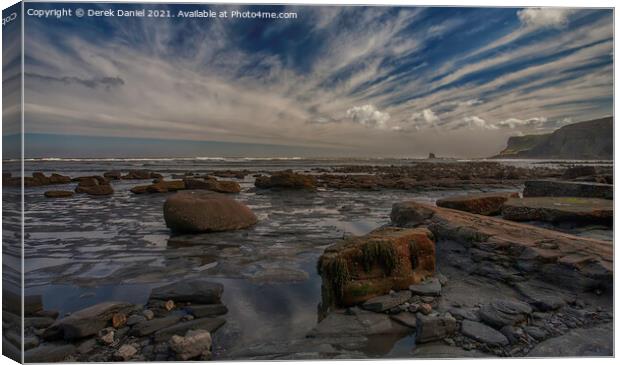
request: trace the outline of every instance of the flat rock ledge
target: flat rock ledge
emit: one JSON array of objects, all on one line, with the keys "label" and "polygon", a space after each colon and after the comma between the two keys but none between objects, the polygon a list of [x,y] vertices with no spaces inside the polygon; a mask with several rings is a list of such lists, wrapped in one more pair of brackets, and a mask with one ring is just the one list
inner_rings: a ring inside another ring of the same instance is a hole
[{"label": "flat rock ledge", "polygon": [[533,180],[531,181],[526,181],[523,193],[523,197],[581,197],[590,198],[613,199],[613,185],[600,183],[568,181],[544,180]]},{"label": "flat rock ledge", "polygon": [[566,222],[571,222],[577,224],[600,224],[609,226],[613,226],[613,200],[594,198],[562,197],[530,197],[532,198],[514,199],[510,199],[505,202],[502,208],[502,218],[517,221],[543,221],[555,223]]},{"label": "flat rock ledge", "polygon": [[462,195],[449,197],[437,200],[436,205],[440,207],[454,209],[487,216],[500,214],[504,203],[511,198],[519,198],[519,192],[501,192],[497,193],[488,193],[468,195]]},{"label": "flat rock ledge", "polygon": [[541,280],[566,288],[586,291],[595,290],[611,292],[613,284],[613,247],[609,242],[576,236],[520,223],[427,205],[412,201],[394,204],[391,213],[392,224],[401,227],[426,227],[432,232],[437,240],[450,240],[459,243],[476,256],[479,266],[488,271],[501,265],[495,272],[497,279],[511,283],[537,276]]}]

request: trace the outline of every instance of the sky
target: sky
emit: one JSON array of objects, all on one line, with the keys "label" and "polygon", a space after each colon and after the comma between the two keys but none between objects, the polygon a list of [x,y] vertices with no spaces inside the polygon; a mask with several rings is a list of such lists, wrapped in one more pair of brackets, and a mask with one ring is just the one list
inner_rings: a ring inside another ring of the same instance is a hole
[{"label": "sky", "polygon": [[[439,156],[486,157],[499,153],[510,136],[550,132],[566,124],[612,115],[613,87],[613,12],[605,9],[531,8],[433,8],[411,7],[180,5],[149,5],[148,9],[167,9],[176,15],[179,10],[235,10],[295,12],[297,19],[245,19],[85,17],[25,18],[25,132],[37,136],[36,155],[144,155],[226,155],[372,157],[422,157],[432,152]],[[97,8],[97,4],[26,4],[26,8]],[[143,5],[105,4],[100,9],[137,9]],[[126,147],[138,140],[145,143],[141,151]],[[46,142],[45,135],[57,135]],[[182,146],[198,146],[190,151]]]}]

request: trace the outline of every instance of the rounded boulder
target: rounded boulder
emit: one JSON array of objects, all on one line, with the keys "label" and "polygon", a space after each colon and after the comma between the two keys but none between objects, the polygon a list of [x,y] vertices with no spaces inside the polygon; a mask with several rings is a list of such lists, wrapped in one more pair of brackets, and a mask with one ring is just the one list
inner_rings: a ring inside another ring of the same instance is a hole
[{"label": "rounded boulder", "polygon": [[235,230],[249,227],[257,223],[257,219],[254,213],[244,204],[221,194],[205,191],[182,191],[171,196],[164,202],[164,217],[166,224],[172,231],[188,233],[211,232]]}]

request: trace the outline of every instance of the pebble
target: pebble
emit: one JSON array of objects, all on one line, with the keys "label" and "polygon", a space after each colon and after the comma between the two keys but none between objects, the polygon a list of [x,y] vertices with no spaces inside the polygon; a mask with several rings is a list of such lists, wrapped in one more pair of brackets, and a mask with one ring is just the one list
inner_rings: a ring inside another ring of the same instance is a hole
[{"label": "pebble", "polygon": [[114,330],[109,328],[104,328],[106,329],[101,330],[99,334],[99,339],[105,344],[109,345],[113,343],[114,341],[114,336],[115,334]]},{"label": "pebble", "polygon": [[167,311],[170,311],[175,308],[175,304],[174,301],[170,300],[169,300],[165,302],[164,307]]},{"label": "pebble", "polygon": [[126,361],[130,359],[138,352],[136,348],[135,347],[131,345],[125,344],[120,347],[115,354],[115,357],[120,360]]},{"label": "pebble", "polygon": [[123,313],[115,313],[112,317],[112,326],[115,328],[119,328],[123,326],[127,323],[127,316]]},{"label": "pebble", "polygon": [[432,311],[432,307],[431,305],[427,303],[424,303],[419,306],[419,311],[423,314],[427,315],[431,313]]},{"label": "pebble", "polygon": [[146,309],[148,310],[144,310],[142,314],[148,320],[152,320],[154,317],[154,312],[150,310]]}]

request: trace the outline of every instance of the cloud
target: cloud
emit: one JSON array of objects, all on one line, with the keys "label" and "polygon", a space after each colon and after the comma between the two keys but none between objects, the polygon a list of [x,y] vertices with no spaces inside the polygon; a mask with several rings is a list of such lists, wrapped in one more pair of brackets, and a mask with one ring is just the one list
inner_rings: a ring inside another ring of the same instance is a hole
[{"label": "cloud", "polygon": [[65,76],[59,77],[44,75],[33,73],[25,73],[25,77],[36,79],[46,82],[55,82],[67,85],[76,84],[89,88],[94,89],[101,87],[107,90],[124,85],[125,83],[123,79],[119,77],[108,77],[92,78],[88,79],[70,76]]},{"label": "cloud", "polygon": [[573,9],[557,8],[527,8],[518,11],[517,14],[521,23],[527,26],[544,28],[549,27],[560,28],[566,26],[568,22],[568,18],[574,11]]},{"label": "cloud", "polygon": [[532,117],[534,118],[525,119],[511,118],[501,121],[496,124],[498,127],[514,129],[519,127],[538,128],[544,126],[547,122],[547,118],[543,117]]},{"label": "cloud", "polygon": [[413,113],[409,119],[409,121],[413,123],[415,129],[420,129],[424,128],[431,127],[439,123],[439,118],[429,107],[421,112],[417,112]]},{"label": "cloud", "polygon": [[347,118],[348,118],[355,122],[366,126],[371,127],[382,129],[386,127],[386,123],[390,120],[390,114],[386,112],[383,112],[377,109],[371,104],[361,106],[355,106],[347,110],[346,113]]},{"label": "cloud", "polygon": [[450,123],[446,124],[447,127],[452,130],[462,129],[463,128],[483,130],[497,130],[498,128],[497,126],[487,122],[486,120],[478,116],[466,116],[460,120]]},{"label": "cloud", "polygon": [[458,103],[459,106],[464,107],[469,106],[473,106],[478,105],[483,103],[484,102],[480,99],[476,98],[475,99],[471,99],[464,101]]}]

